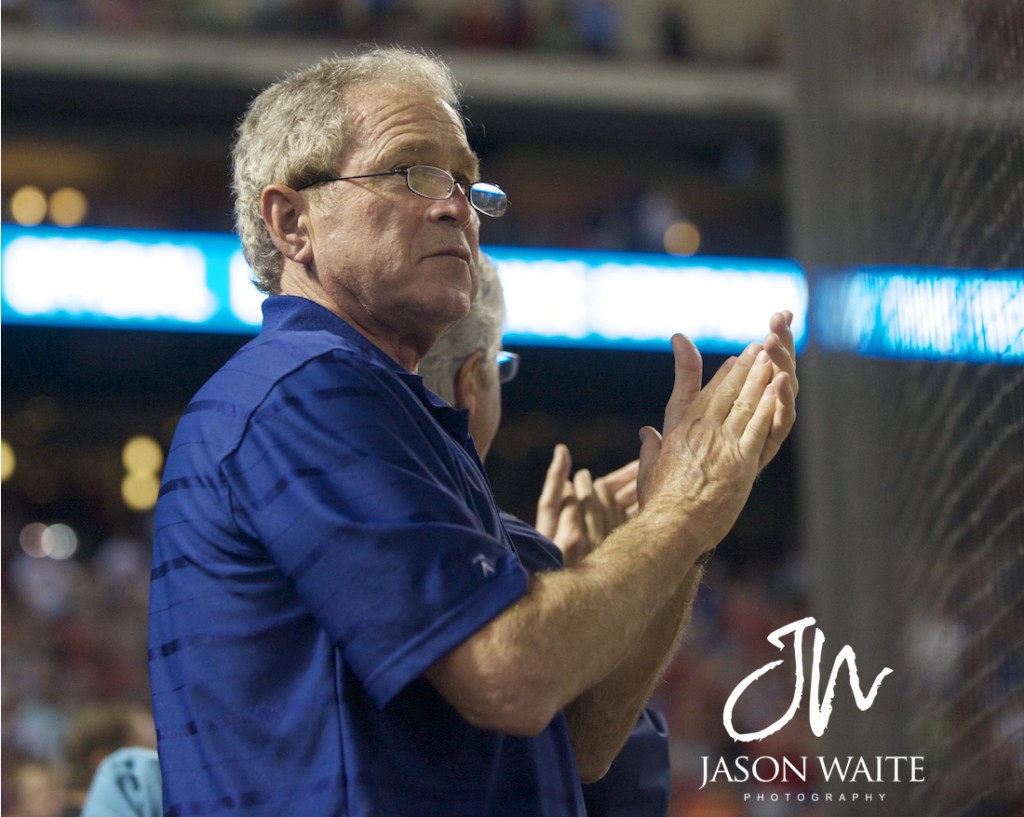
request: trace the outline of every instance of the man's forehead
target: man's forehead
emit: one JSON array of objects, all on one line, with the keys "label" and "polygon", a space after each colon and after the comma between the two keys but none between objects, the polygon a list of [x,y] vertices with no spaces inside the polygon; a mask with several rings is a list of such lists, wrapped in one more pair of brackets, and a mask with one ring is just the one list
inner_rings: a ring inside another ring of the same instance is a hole
[{"label": "man's forehead", "polygon": [[454,164],[461,170],[476,170],[479,160],[469,146],[464,123],[460,113],[444,100],[427,91],[371,83],[353,90],[349,98],[353,128],[352,135],[380,159],[410,159],[435,162],[444,159],[446,164]]},{"label": "man's forehead", "polygon": [[438,130],[465,138],[465,126],[460,112],[445,100],[432,92],[414,87],[406,88],[384,83],[367,83],[349,90],[346,96],[349,115],[358,127],[373,131],[404,130],[420,126],[433,132]]}]

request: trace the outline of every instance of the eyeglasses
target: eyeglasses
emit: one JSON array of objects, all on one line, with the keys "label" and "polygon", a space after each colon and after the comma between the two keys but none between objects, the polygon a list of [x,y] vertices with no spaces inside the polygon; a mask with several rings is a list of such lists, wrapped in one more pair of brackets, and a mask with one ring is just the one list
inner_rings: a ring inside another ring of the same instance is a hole
[{"label": "eyeglasses", "polygon": [[502,350],[497,352],[495,358],[498,368],[499,382],[502,384],[507,384],[515,378],[518,372],[520,360],[520,356],[518,354]]},{"label": "eyeglasses", "polygon": [[507,195],[499,186],[484,182],[470,183],[459,181],[450,173],[443,169],[427,165],[414,165],[409,167],[367,174],[319,179],[302,186],[299,190],[325,183],[387,176],[404,175],[408,189],[419,196],[434,200],[445,200],[451,197],[457,184],[461,188],[471,204],[477,211],[492,217],[501,217],[506,211],[509,203]]}]

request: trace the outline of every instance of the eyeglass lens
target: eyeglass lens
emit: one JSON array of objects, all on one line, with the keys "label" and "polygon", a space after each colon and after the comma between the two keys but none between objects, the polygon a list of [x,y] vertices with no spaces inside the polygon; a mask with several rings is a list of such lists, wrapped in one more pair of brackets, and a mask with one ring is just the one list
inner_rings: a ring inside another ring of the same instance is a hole
[{"label": "eyeglass lens", "polygon": [[505,384],[513,380],[517,376],[519,365],[519,357],[517,354],[504,351],[499,351],[496,355],[499,377],[499,382]]},{"label": "eyeglass lens", "polygon": [[471,203],[475,208],[488,215],[495,217],[503,215],[507,209],[508,203],[507,197],[503,190],[495,185],[483,182],[478,182],[470,187],[469,199]]},{"label": "eyeglass lens", "polygon": [[[414,165],[406,171],[407,184],[411,191],[427,198],[442,200],[451,196],[456,181],[446,170],[426,165]],[[501,188],[494,184],[478,182],[469,187],[468,194],[471,205],[480,212],[493,217],[498,217],[504,214],[508,205],[507,196]]]},{"label": "eyeglass lens", "polygon": [[409,168],[406,172],[407,183],[411,191],[428,198],[437,199],[445,199],[451,194],[454,184],[454,178],[445,171],[439,168],[423,165],[416,165]]}]

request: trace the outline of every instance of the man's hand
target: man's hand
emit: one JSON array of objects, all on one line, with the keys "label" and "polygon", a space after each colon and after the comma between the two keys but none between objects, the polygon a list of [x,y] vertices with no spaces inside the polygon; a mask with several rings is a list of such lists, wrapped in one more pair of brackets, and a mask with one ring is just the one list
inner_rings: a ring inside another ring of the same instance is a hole
[{"label": "man's hand", "polygon": [[717,545],[731,527],[747,499],[752,482],[760,467],[775,454],[796,417],[793,390],[795,364],[790,350],[792,340],[785,316],[779,313],[772,318],[773,333],[765,340],[770,348],[753,343],[737,358],[729,358],[704,389],[700,388],[703,362],[695,346],[683,334],[672,337],[676,371],[674,388],[666,406],[662,434],[650,427],[641,428],[639,491],[641,508],[653,503],[671,514],[673,508],[690,517],[689,521],[707,548]]}]

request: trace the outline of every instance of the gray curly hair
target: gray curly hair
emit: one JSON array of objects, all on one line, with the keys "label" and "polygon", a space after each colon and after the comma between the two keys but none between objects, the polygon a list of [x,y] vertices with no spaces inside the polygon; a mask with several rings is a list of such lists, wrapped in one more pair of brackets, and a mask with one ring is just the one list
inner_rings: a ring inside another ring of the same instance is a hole
[{"label": "gray curly hair", "polygon": [[481,253],[478,267],[479,285],[477,295],[468,314],[440,337],[427,355],[420,361],[419,372],[428,388],[453,405],[455,401],[455,379],[459,368],[468,356],[481,349],[491,358],[500,350],[506,311],[502,287],[495,265],[489,257]]},{"label": "gray curly hair", "polygon": [[327,58],[309,68],[291,74],[265,89],[255,98],[237,126],[232,159],[236,227],[257,288],[271,294],[279,293],[283,259],[271,239],[261,215],[261,197],[266,186],[278,183],[297,188],[336,171],[349,141],[347,95],[352,88],[368,83],[378,83],[430,93],[459,110],[459,87],[448,65],[433,56],[397,47],[374,49],[349,56]]}]

